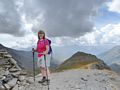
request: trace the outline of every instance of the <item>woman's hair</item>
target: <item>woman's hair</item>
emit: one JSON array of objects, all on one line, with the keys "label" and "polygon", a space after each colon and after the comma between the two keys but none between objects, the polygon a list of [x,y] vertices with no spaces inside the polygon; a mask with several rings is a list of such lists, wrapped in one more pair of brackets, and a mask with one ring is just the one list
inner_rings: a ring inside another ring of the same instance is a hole
[{"label": "woman's hair", "polygon": [[44,34],[43,39],[45,39],[45,32],[43,30],[39,30],[41,31],[38,31],[38,39],[40,39],[39,34]]}]

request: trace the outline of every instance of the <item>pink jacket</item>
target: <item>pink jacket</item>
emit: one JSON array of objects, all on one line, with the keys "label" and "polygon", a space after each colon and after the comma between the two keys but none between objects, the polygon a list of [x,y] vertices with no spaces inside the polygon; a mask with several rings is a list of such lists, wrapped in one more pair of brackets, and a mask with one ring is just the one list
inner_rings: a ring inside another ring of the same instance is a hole
[{"label": "pink jacket", "polygon": [[45,51],[46,51],[46,45],[49,45],[49,41],[46,39],[40,39],[39,41],[38,39],[36,50],[34,51],[38,52],[38,57],[39,57],[43,56],[44,55],[39,53],[41,53]]}]

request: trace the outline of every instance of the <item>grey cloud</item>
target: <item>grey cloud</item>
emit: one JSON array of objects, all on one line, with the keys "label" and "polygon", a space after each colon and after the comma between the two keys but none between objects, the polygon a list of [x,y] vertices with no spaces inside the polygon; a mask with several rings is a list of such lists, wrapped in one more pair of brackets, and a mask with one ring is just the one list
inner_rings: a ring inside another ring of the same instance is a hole
[{"label": "grey cloud", "polygon": [[13,0],[0,0],[0,33],[10,34],[16,36],[20,36],[24,35],[24,31],[23,33],[20,28],[21,28],[21,23],[20,16],[17,11],[16,8],[17,8]]},{"label": "grey cloud", "polygon": [[[80,36],[88,32],[91,32],[93,29],[94,24],[90,19],[90,18],[95,16],[97,13],[98,8],[106,1],[102,0],[31,0],[31,2],[28,1],[30,0],[25,0],[24,4],[26,15],[28,21],[31,22],[34,20],[36,20],[38,22],[36,26],[33,21],[33,29],[32,27],[33,32],[35,32],[40,29],[47,31],[48,36],[53,36],[51,37],[58,36],[66,36],[75,37]],[[42,19],[37,17],[41,16],[39,15],[43,15]]]},{"label": "grey cloud", "polygon": [[[0,33],[4,33],[11,34],[15,36],[23,36],[25,32],[26,31],[21,30],[21,29],[24,25],[24,23],[22,23],[20,15],[25,15],[25,19],[26,19],[28,23],[32,23],[33,25],[32,29],[35,33],[40,29],[42,29],[46,31],[48,36],[54,37],[57,36],[62,36],[77,37],[83,35],[88,32],[91,32],[93,29],[94,23],[89,19],[92,17],[96,15],[97,13],[98,8],[106,1],[104,0],[0,0]],[[19,13],[17,10],[18,8],[15,4],[16,1],[20,2],[24,5],[18,9],[20,9]]]}]

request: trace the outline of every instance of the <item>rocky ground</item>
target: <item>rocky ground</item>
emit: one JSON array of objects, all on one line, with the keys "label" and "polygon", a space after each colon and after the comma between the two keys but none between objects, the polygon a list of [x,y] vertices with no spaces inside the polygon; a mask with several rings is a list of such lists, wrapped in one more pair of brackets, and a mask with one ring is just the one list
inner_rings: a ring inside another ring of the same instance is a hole
[{"label": "rocky ground", "polygon": [[[71,70],[63,72],[57,73],[52,74],[51,77],[50,90],[119,90],[120,86],[120,78],[117,74],[107,70],[94,70],[82,69],[79,69],[75,70]],[[36,81],[34,84],[33,79],[32,77],[27,78],[27,80],[32,83],[29,83],[28,85],[20,87],[16,86],[15,88],[17,88],[12,90],[17,90],[19,87],[19,90],[48,90],[48,87],[46,86],[42,86],[41,84],[37,83],[41,78],[41,76],[39,75],[37,76],[36,77]]]},{"label": "rocky ground", "polygon": [[[52,72],[50,79],[51,77],[50,86],[49,84],[50,89],[49,90],[119,90],[120,88],[120,76],[115,73],[111,71],[107,70],[88,69],[87,69],[76,69],[72,70],[68,70],[63,72],[53,73]],[[21,69],[17,64],[10,54],[5,51],[0,51],[0,90],[48,90],[48,88],[47,86],[44,86],[38,83],[38,81],[42,79],[41,75],[38,75],[34,78],[36,78],[36,81],[34,83],[33,77],[28,77],[26,73],[22,70]]]}]

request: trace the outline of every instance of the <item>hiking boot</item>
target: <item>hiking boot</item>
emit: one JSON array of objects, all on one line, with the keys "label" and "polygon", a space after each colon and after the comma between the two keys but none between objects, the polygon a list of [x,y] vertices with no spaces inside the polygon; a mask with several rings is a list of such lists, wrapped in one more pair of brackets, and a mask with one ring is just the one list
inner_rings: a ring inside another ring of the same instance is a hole
[{"label": "hiking boot", "polygon": [[44,83],[46,81],[46,77],[43,77],[41,81],[38,81],[38,83]]},{"label": "hiking boot", "polygon": [[46,82],[48,86],[50,83],[50,79],[46,79]]},{"label": "hiking boot", "polygon": [[44,83],[40,83],[45,86],[47,85],[50,85],[50,80],[48,79],[46,79]]}]

